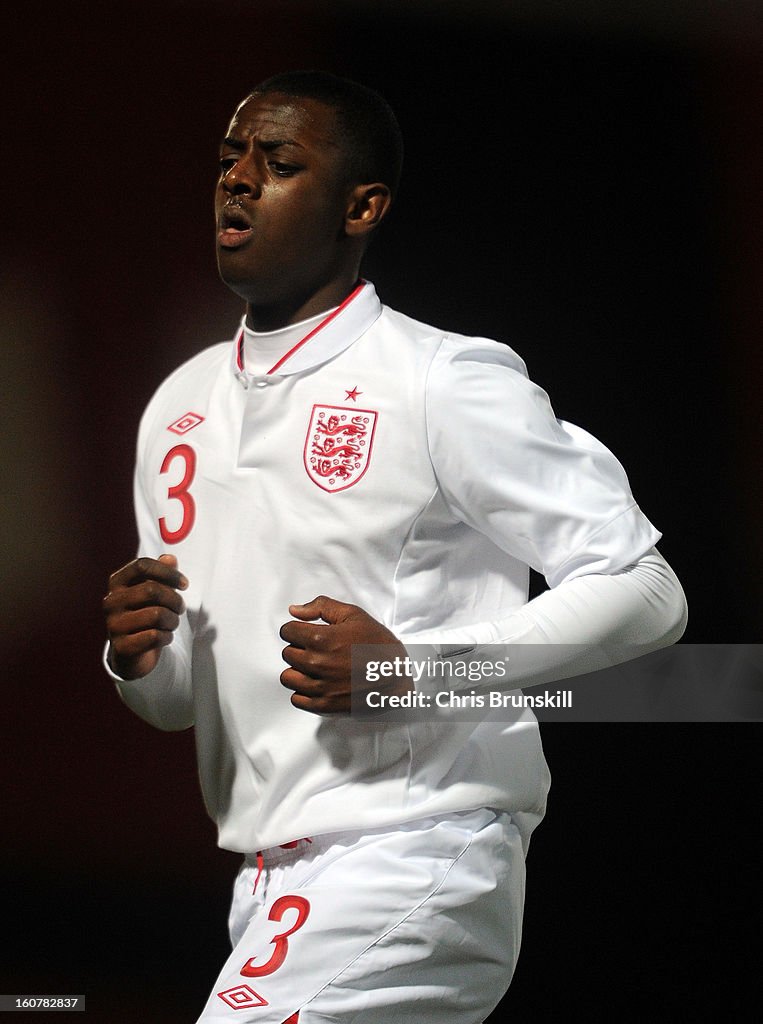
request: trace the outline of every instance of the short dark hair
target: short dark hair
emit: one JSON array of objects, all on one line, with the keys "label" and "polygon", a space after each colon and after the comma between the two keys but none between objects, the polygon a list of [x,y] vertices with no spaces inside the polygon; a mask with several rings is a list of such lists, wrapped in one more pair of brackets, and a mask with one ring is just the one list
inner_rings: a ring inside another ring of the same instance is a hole
[{"label": "short dark hair", "polygon": [[250,95],[277,93],[300,98],[310,98],[330,106],[336,113],[337,123],[347,153],[347,174],[354,184],[381,181],[389,187],[393,196],[397,193],[401,174],[403,157],[402,134],[396,117],[391,107],[380,93],[355,81],[326,72],[313,70],[297,70],[278,74],[267,79],[255,87]]}]

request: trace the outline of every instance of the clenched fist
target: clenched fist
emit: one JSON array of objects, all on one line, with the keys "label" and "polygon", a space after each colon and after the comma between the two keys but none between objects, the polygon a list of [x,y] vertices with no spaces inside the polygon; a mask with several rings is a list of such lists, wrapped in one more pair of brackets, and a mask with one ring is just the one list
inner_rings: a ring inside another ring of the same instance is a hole
[{"label": "clenched fist", "polygon": [[[290,701],[296,708],[319,714],[350,712],[352,705],[351,650],[353,645],[382,644],[398,648],[390,656],[406,657],[406,649],[397,637],[381,623],[357,606],[341,602],[325,596],[319,596],[307,604],[290,606],[289,611],[295,618],[281,626],[280,636],[288,645],[281,654],[290,667],[283,671],[280,678],[283,685],[294,691]],[[386,681],[389,693],[406,694],[413,686],[407,678],[392,678]]]},{"label": "clenched fist", "polygon": [[186,605],[178,591],[188,588],[188,579],[177,569],[177,559],[171,555],[161,555],[158,560],[145,557],[134,560],[118,570],[110,577],[108,593],[103,602],[110,645],[108,660],[113,671],[125,680],[141,678],[149,673],[157,664],[163,647],[169,644]]}]

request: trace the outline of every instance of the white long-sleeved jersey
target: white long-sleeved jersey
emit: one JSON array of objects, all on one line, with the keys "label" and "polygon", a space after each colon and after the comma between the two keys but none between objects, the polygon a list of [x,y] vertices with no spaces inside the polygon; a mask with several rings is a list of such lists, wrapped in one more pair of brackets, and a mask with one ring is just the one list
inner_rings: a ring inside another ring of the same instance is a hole
[{"label": "white long-sleeved jersey", "polygon": [[[180,627],[150,676],[118,685],[125,703],[161,729],[195,728],[202,791],[222,847],[247,853],[305,836],[391,824],[485,805],[511,811],[526,840],[543,813],[549,779],[534,715],[517,710],[515,720],[429,724],[364,722],[349,716],[315,716],[295,709],[278,679],[284,667],[279,631],[290,606],[322,594],[361,606],[407,643],[547,642],[553,678],[555,644],[607,644],[610,663],[674,641],[683,629],[684,603],[680,585],[653,547],[660,535],[634,503],[624,471],[612,454],[586,431],[556,419],[544,392],[528,380],[523,361],[504,344],[445,333],[381,306],[371,284],[364,284],[263,376],[246,372],[242,352],[243,336],[202,352],[174,372],[159,389],[144,414],[139,433],[135,496],[141,555],[173,552],[190,583]],[[528,565],[545,575],[552,589],[528,604]]]}]

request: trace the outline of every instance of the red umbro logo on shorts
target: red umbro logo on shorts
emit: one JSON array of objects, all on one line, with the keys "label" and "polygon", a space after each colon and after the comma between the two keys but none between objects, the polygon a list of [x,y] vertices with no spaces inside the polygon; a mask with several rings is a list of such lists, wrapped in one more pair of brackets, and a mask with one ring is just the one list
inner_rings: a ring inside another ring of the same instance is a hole
[{"label": "red umbro logo on shorts", "polygon": [[245,984],[243,984],[217,994],[225,1003],[234,1009],[242,1009],[268,1005],[267,1001],[249,986]]},{"label": "red umbro logo on shorts", "polygon": [[182,416],[167,427],[168,430],[179,435],[183,435],[204,421],[204,417],[192,412],[187,412]]},{"label": "red umbro logo on shorts", "polygon": [[322,489],[331,492],[343,490],[356,484],[366,472],[369,464],[378,414],[374,411],[324,405],[314,405],[308,427],[304,450],[304,464],[309,477]]}]

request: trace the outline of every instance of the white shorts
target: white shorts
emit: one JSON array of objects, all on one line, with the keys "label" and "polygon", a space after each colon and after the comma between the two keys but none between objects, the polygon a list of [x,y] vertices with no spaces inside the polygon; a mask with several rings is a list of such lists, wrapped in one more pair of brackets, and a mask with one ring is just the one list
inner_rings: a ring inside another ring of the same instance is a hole
[{"label": "white shorts", "polygon": [[482,810],[401,825],[394,831],[338,833],[302,840],[261,854],[243,865],[235,882],[230,924],[233,951],[220,974],[198,1024],[346,1024],[358,1020],[368,1024],[479,1024],[495,1007],[509,986],[519,951],[524,895],[524,860],[520,835],[508,815]]}]

